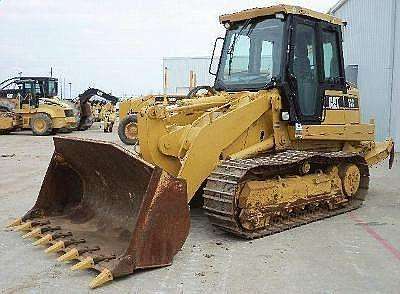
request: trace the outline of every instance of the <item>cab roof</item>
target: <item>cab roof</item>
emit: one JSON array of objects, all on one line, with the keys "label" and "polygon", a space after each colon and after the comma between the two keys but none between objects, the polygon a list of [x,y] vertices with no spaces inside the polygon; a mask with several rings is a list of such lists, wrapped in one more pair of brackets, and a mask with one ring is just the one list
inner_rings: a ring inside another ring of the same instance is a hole
[{"label": "cab roof", "polygon": [[344,22],[340,19],[331,15],[318,12],[305,8],[299,6],[283,5],[284,4],[261,8],[256,8],[244,10],[240,12],[220,16],[220,23],[243,21],[244,20],[256,18],[264,16],[274,15],[278,13],[288,14],[301,15],[310,17],[328,22],[337,25],[344,25]]}]

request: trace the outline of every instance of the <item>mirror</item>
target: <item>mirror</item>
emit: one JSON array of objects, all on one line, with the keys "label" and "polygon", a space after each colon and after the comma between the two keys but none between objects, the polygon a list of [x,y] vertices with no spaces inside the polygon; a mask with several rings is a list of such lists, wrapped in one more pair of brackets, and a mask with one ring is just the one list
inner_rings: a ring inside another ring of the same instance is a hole
[{"label": "mirror", "polygon": [[217,74],[220,56],[215,56],[215,52],[222,52],[223,42],[224,44],[224,38],[220,37],[215,40],[215,41],[211,59],[209,69],[209,73],[212,75],[216,76]]}]

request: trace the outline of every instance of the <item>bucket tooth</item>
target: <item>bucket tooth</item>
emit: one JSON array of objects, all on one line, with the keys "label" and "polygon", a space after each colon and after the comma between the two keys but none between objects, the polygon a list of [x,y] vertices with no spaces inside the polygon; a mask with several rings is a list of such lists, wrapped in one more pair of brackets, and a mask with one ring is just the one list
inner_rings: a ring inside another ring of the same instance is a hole
[{"label": "bucket tooth", "polygon": [[38,228],[36,229],[35,229],[28,233],[22,236],[23,239],[32,238],[34,238],[40,236],[41,232],[41,230],[42,229]]},{"label": "bucket tooth", "polygon": [[[48,234],[43,237],[32,244],[35,246],[40,245],[45,245],[49,243],[54,240],[61,238],[72,236],[72,233],[70,232],[66,232],[68,233],[60,233]],[[58,230],[58,227],[57,228]]]},{"label": "bucket tooth", "polygon": [[50,224],[50,221],[48,220],[44,220],[46,221],[30,221],[23,223],[20,225],[13,227],[13,230],[16,231],[30,231],[33,227],[37,226],[41,226],[45,225]]},{"label": "bucket tooth", "polygon": [[104,269],[103,269],[101,273],[92,280],[89,285],[92,289],[96,288],[108,282],[113,280],[113,276],[111,271],[106,268]]},{"label": "bucket tooth", "polygon": [[32,222],[28,222],[24,223],[15,227],[14,226],[14,231],[29,231],[32,227]]},{"label": "bucket tooth", "polygon": [[45,250],[46,253],[50,253],[57,252],[68,247],[69,246],[83,243],[87,242],[83,239],[79,239],[79,240],[74,239],[70,239],[70,240],[61,241],[57,242]]},{"label": "bucket tooth", "polygon": [[95,264],[95,262],[93,258],[91,257],[87,257],[87,258],[71,267],[72,272],[73,271],[78,270],[83,270],[87,269],[94,268]]},{"label": "bucket tooth", "polygon": [[57,252],[65,248],[65,244],[64,241],[60,241],[58,242],[57,242],[45,250],[45,253],[50,253]]},{"label": "bucket tooth", "polygon": [[50,234],[48,234],[44,236],[40,239],[32,243],[35,246],[41,245],[45,245],[49,243],[51,240],[52,242],[52,235]]},{"label": "bucket tooth", "polygon": [[75,259],[76,259],[80,256],[79,255],[78,249],[74,248],[67,252],[63,255],[58,258],[57,257],[57,261],[61,262],[68,261]]},{"label": "bucket tooth", "polygon": [[18,226],[22,224],[22,218],[18,218],[16,219],[10,223],[5,227],[10,228]]}]

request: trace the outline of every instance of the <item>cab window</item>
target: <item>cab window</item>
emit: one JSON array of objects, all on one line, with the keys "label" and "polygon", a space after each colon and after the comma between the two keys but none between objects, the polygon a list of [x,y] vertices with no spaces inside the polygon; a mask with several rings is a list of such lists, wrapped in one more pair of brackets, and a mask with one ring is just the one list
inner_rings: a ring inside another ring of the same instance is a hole
[{"label": "cab window", "polygon": [[332,82],[337,81],[340,76],[340,57],[339,53],[338,34],[336,31],[330,31],[322,30],[322,44],[323,54],[324,70],[324,74],[325,80],[332,81]]},{"label": "cab window", "polygon": [[231,50],[233,51],[229,53],[233,55],[231,59],[226,61],[225,71],[225,75],[228,76],[238,73],[249,72],[250,50],[250,38],[247,36],[239,35],[236,40],[232,39],[231,47],[235,46],[235,50]]},{"label": "cab window", "polygon": [[302,116],[309,117],[318,115],[319,103],[318,87],[319,85],[318,78],[317,49],[317,41],[315,28],[307,24],[300,24],[297,25],[296,32],[296,39],[294,52],[293,71],[297,81],[297,94],[298,102]]}]

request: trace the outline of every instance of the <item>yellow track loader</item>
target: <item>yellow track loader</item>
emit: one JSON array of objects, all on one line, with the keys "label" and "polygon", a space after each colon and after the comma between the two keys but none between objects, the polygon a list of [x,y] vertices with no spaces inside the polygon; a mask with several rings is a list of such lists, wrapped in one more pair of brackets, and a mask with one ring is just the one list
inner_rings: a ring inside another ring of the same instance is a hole
[{"label": "yellow track loader", "polygon": [[259,238],[356,209],[361,206],[369,184],[369,167],[389,157],[389,167],[393,165],[394,147],[391,139],[376,143],[374,122],[362,123],[360,117],[360,99],[358,90],[346,83],[342,47],[342,21],[334,17],[298,7],[281,5],[271,7],[253,9],[222,16],[220,20],[226,31],[214,87],[215,92],[207,96],[189,100],[182,105],[169,106],[161,104],[150,105],[138,113],[137,121],[140,155],[132,154],[114,144],[89,140],[55,138],[55,151],[36,203],[30,211],[10,225],[14,230],[28,232],[25,237],[37,237],[36,245],[48,245],[47,252],[59,252],[61,261],[78,260],[73,269],[93,268],[101,272],[89,286],[96,287],[116,278],[133,273],[137,269],[169,265],[187,237],[189,226],[189,202],[198,197],[203,199],[205,212],[216,227],[247,239]]}]

